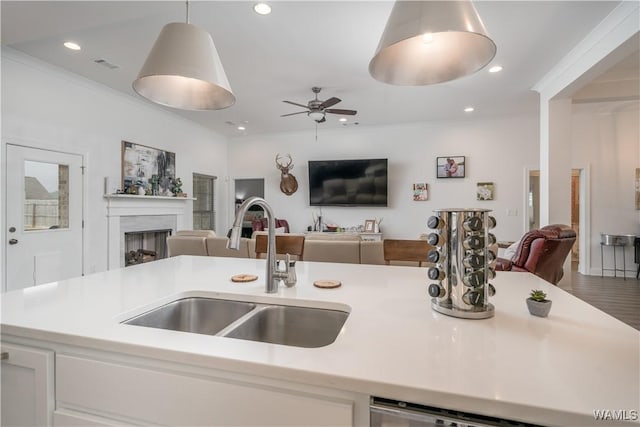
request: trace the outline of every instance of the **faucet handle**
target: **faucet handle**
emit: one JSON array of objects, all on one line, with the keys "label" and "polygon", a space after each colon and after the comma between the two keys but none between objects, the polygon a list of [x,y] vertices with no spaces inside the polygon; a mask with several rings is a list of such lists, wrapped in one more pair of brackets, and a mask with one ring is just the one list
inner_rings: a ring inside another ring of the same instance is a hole
[{"label": "faucet handle", "polygon": [[[289,272],[290,253],[285,255],[286,259],[285,260],[281,260],[277,262],[276,263],[276,268],[273,274],[275,278],[283,280],[287,279]],[[281,266],[284,261],[284,269],[281,269]]]}]

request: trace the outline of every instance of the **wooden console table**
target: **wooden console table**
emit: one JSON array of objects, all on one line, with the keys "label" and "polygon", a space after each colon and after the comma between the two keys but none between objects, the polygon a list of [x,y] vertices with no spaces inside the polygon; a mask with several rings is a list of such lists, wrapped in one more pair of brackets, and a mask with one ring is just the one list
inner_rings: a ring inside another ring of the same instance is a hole
[{"label": "wooden console table", "polygon": [[363,232],[313,232],[313,231],[304,233],[308,236],[316,235],[320,235],[330,237],[334,237],[339,238],[339,236],[359,236],[361,240],[366,241],[383,241],[383,233]]}]

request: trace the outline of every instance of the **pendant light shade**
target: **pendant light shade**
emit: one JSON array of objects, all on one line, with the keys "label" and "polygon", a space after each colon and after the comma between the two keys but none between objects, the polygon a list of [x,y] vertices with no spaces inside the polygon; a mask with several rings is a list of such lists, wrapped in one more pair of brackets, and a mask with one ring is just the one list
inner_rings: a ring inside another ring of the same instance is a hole
[{"label": "pendant light shade", "polygon": [[396,85],[428,85],[453,80],[476,72],[484,67],[495,57],[496,45],[488,36],[485,28],[473,4],[469,0],[454,1],[396,1],[375,54],[369,65],[369,72],[376,80]]},{"label": "pendant light shade", "polygon": [[146,98],[161,105],[188,110],[214,110],[226,108],[234,104],[235,99],[210,34],[204,30],[189,23],[169,23],[163,27],[137,78],[133,83],[134,91]]}]

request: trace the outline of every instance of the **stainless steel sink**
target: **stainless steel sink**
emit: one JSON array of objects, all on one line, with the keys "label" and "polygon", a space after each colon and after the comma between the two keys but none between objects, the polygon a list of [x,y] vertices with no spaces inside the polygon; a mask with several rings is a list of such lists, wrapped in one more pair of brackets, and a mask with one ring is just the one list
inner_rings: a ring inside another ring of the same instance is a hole
[{"label": "stainless steel sink", "polygon": [[254,309],[256,304],[244,302],[205,298],[190,297],[174,301],[133,318],[122,322],[126,324],[179,331],[211,335],[216,335],[226,327]]},{"label": "stainless steel sink", "polygon": [[323,347],[334,342],[349,314],[343,311],[290,306],[272,306],[260,307],[244,321],[223,336],[227,337],[285,345],[310,348]]},{"label": "stainless steel sink", "polygon": [[190,297],[174,301],[122,322],[124,324],[219,336],[284,345],[310,348],[323,347],[334,342],[341,330],[349,314],[345,311],[294,306],[260,304],[229,300],[195,297]]}]

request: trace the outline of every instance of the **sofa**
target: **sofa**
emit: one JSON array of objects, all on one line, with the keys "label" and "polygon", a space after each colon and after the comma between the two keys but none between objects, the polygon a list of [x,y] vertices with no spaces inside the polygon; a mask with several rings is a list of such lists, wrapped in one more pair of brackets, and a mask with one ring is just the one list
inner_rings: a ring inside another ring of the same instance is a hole
[{"label": "sofa", "polygon": [[[385,265],[383,245],[383,241],[373,241],[361,240],[360,235],[345,233],[287,233],[291,235],[300,235],[305,237],[303,261],[346,263]],[[255,245],[255,235],[260,234],[268,234],[268,231],[254,231],[251,238],[240,238],[239,250],[227,249],[228,237],[216,235],[212,230],[187,230],[177,232],[175,236],[171,236],[167,240],[170,247],[169,256],[190,255],[243,258],[256,258]],[[418,266],[419,263],[395,261],[390,265]],[[284,259],[285,255],[277,254],[276,259]]]},{"label": "sofa", "polygon": [[207,238],[216,236],[215,232],[211,230],[179,230],[175,235],[167,237],[167,242],[168,256],[171,257],[181,255],[191,255],[206,256],[208,253],[206,243]]},{"label": "sofa", "polygon": [[[382,241],[362,241],[358,235],[342,234],[328,234],[315,233],[307,235],[301,233],[305,238],[304,261],[374,264],[385,265]],[[252,238],[241,238],[239,250],[227,249],[228,237],[216,235],[212,230],[187,230],[177,232],[175,236],[170,236],[167,240],[169,247],[169,256],[193,255],[242,258],[255,258],[255,234],[268,234],[262,230],[254,232]],[[283,259],[284,255],[277,255],[277,259]],[[397,263],[408,265],[417,265],[410,263]]]}]

